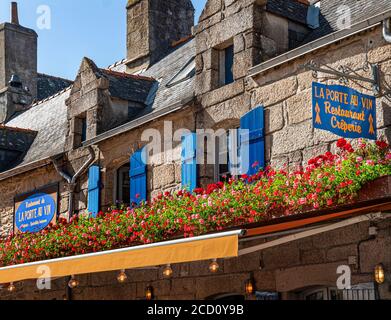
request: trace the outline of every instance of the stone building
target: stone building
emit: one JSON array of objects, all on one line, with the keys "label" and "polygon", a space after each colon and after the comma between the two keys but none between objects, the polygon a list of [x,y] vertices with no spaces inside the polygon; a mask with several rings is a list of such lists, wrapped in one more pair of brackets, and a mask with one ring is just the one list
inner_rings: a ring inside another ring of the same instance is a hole
[{"label": "stone building", "polygon": [[[186,140],[172,139],[176,130],[219,129],[248,129],[256,131],[256,151],[250,149],[250,160],[258,160],[263,165],[296,167],[305,166],[310,158],[327,151],[335,151],[339,135],[313,127],[312,83],[339,84],[339,79],[334,79],[322,69],[314,75],[314,68],[324,66],[360,76],[359,80],[344,79],[350,88],[376,97],[376,133],[391,142],[391,36],[390,31],[391,3],[387,0],[366,1],[344,0],[310,1],[302,0],[208,0],[197,25],[193,26],[194,10],[190,0],[129,0],[127,6],[127,55],[125,59],[103,69],[88,58],[84,58],[74,81],[37,73],[37,34],[19,24],[15,5],[11,22],[0,25],[0,232],[4,238],[14,230],[15,204],[27,196],[52,187],[57,197],[57,214],[67,219],[75,212],[98,213],[119,201],[127,204],[151,199],[164,192],[178,190],[184,185],[205,186],[228,173],[227,166],[217,163],[185,168]],[[220,271],[211,275],[206,261],[173,264],[173,275],[169,280],[162,276],[162,266],[127,270],[128,280],[124,285],[116,282],[117,271],[79,275],[80,285],[69,292],[67,276],[53,281],[51,290],[37,290],[35,281],[27,280],[16,283],[16,292],[0,291],[1,299],[63,299],[64,295],[73,299],[144,299],[147,286],[153,287],[156,299],[191,299],[244,298],[244,284],[252,277],[259,299],[268,294],[283,299],[391,299],[389,279],[379,286],[373,282],[373,268],[381,262],[386,270],[391,270],[391,221],[388,214],[391,208],[391,180],[387,178],[363,191],[356,206],[331,208],[294,220],[294,227],[284,220],[255,228],[253,235],[239,240],[239,249],[249,249],[249,253],[236,258],[219,259]],[[132,163],[138,160],[152,132],[161,136],[163,150],[154,155],[153,161],[134,170]],[[341,292],[336,289],[337,269],[342,265],[351,267],[353,290]],[[256,127],[246,127],[245,116],[255,117]],[[208,157],[193,147],[192,157]],[[362,81],[363,77],[374,82]]]}]

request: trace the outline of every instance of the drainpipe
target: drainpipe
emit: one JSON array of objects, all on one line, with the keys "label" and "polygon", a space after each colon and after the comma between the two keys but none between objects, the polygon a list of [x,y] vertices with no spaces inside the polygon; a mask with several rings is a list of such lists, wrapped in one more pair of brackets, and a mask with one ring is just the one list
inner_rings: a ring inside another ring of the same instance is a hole
[{"label": "drainpipe", "polygon": [[56,159],[52,159],[53,164],[56,170],[59,174],[61,176],[67,181],[69,188],[69,202],[68,206],[69,216],[73,215],[73,201],[75,189],[77,184],[77,180],[82,173],[90,166],[95,159],[95,153],[92,147],[90,146],[88,147],[89,155],[89,156],[87,160],[82,166],[75,174],[75,175],[71,177],[68,173],[64,171],[60,168]]},{"label": "drainpipe", "polygon": [[391,43],[391,18],[390,18],[383,21],[383,36],[385,40],[389,43]]}]

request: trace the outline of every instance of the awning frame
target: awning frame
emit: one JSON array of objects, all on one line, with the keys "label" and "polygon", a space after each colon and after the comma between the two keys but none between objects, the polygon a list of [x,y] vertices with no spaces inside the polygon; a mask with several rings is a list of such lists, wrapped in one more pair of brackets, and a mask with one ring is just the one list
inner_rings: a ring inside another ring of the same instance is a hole
[{"label": "awning frame", "polygon": [[[87,254],[54,259],[9,266],[0,268],[0,283],[5,283],[42,278],[44,276],[34,272],[41,266],[48,266],[53,272],[50,278],[57,278],[65,276],[92,273],[114,271],[124,269],[134,269],[172,263],[181,263],[213,259],[234,257],[238,256],[239,237],[244,235],[246,231],[242,229],[238,230],[209,234],[191,238],[185,238],[149,244]],[[147,252],[153,250],[152,258],[148,260],[155,260],[163,263],[132,266],[130,255],[138,254],[135,260],[139,259],[142,252]],[[198,252],[186,252],[186,246],[198,248]],[[86,266],[89,259],[91,262],[90,272]],[[110,258],[115,260],[121,263],[114,267],[115,263],[110,260]],[[182,253],[180,257],[175,256],[175,250]],[[205,252],[200,250],[210,247],[211,251]],[[165,251],[165,257],[155,256]],[[223,250],[225,242],[229,242],[228,247]],[[98,261],[102,261],[102,266],[95,265]],[[157,249],[162,250],[157,253]],[[98,258],[102,260],[95,260]]]}]

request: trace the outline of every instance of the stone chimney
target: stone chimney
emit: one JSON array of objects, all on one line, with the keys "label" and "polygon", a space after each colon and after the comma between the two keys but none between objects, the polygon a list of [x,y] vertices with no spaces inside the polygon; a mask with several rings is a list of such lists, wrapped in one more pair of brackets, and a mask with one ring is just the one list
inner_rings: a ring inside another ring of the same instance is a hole
[{"label": "stone chimney", "polygon": [[18,11],[18,7],[16,2],[12,2],[11,5],[11,23],[14,24],[19,25]]},{"label": "stone chimney", "polygon": [[19,23],[17,2],[11,2],[11,23],[0,23],[0,120],[0,124],[8,120],[15,112],[19,111],[29,105],[36,98],[37,94],[37,35],[35,31],[22,26]]},{"label": "stone chimney", "polygon": [[143,69],[156,62],[166,55],[169,51],[172,43],[186,37],[190,36],[194,22],[194,9],[191,0],[128,0],[127,7],[127,46],[128,72],[134,72]]}]

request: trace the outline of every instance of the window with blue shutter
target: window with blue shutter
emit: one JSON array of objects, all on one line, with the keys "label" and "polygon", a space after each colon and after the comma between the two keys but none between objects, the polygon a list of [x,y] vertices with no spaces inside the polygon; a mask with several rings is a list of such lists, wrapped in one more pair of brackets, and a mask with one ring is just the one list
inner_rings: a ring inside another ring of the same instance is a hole
[{"label": "window with blue shutter", "polygon": [[234,47],[233,45],[228,47],[225,50],[225,83],[226,85],[234,82],[233,70],[234,56]]},{"label": "window with blue shutter", "polygon": [[238,129],[231,130],[229,131],[228,140],[228,145],[229,161],[228,159],[229,171],[231,175],[232,176],[238,176],[240,173],[240,143],[239,145],[240,138],[239,134],[240,132],[240,128],[236,128]]},{"label": "window with blue shutter", "polygon": [[244,174],[252,175],[258,172],[260,168],[265,168],[265,155],[264,132],[264,107],[257,107],[241,118],[240,125],[241,132],[240,133],[240,153],[241,173]]},{"label": "window with blue shutter", "polygon": [[132,203],[136,203],[138,205],[147,200],[147,161],[146,148],[142,148],[133,154],[130,159],[130,199]]},{"label": "window with blue shutter", "polygon": [[228,181],[231,177],[240,175],[240,168],[239,157],[240,157],[238,144],[239,138],[239,128],[237,129],[230,129],[225,135],[221,135],[216,137],[216,144],[215,151],[216,149],[215,172],[215,181]]},{"label": "window with blue shutter", "polygon": [[96,165],[94,165],[89,168],[88,179],[88,212],[94,217],[96,217],[100,210],[100,167]]},{"label": "window with blue shutter", "polygon": [[181,176],[182,180],[182,187],[192,191],[197,188],[197,180],[198,176],[197,163],[197,140],[196,133],[192,133],[186,135],[182,137],[182,172]]}]

